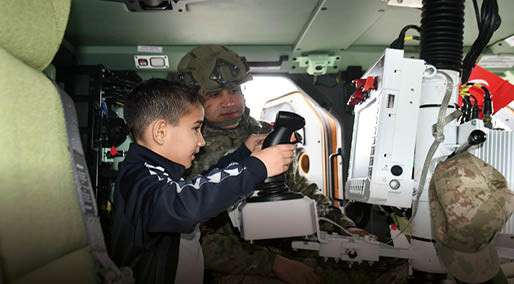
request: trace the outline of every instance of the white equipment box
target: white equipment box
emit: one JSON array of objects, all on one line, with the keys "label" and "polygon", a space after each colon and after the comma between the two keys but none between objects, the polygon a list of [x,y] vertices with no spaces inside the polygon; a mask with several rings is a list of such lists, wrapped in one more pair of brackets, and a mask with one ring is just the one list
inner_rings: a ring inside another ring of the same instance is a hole
[{"label": "white equipment box", "polygon": [[355,117],[348,178],[345,191],[347,199],[369,203],[407,208],[411,207],[412,196],[413,190],[416,186],[413,176],[414,151],[420,103],[421,87],[426,66],[424,60],[405,58],[403,50],[391,49],[386,49],[382,58],[361,78],[376,77],[376,89],[369,92],[367,99],[355,106]]},{"label": "white equipment box", "polygon": [[291,237],[306,236],[314,234],[318,231],[317,226],[317,214],[315,201],[307,197],[299,199],[277,201],[263,202],[245,203],[240,206],[238,210],[238,222],[232,222],[238,225],[243,239],[248,240],[254,240]]}]

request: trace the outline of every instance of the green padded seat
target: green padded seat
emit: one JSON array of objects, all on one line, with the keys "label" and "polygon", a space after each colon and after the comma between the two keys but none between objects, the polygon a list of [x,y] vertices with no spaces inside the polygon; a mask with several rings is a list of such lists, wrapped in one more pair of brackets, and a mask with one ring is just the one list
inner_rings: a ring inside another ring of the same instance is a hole
[{"label": "green padded seat", "polygon": [[50,63],[61,42],[66,26],[70,8],[70,0],[3,0],[0,14],[0,283],[93,283],[97,281],[95,262],[89,251],[85,230],[75,188],[62,103],[56,87],[41,71]]}]

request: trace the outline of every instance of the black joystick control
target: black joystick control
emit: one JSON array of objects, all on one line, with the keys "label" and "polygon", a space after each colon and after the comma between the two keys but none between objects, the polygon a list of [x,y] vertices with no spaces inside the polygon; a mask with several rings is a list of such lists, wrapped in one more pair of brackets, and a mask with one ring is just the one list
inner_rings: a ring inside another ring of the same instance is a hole
[{"label": "black joystick control", "polygon": [[[262,149],[279,144],[289,144],[293,133],[298,130],[304,127],[305,123],[305,119],[303,117],[291,112],[281,111],[277,113],[273,130],[266,138],[263,143]],[[267,178],[263,183],[257,186],[256,190],[258,190],[257,195],[251,197],[246,200],[248,202],[263,202],[285,200],[304,198],[302,194],[289,191],[289,190],[286,184],[286,175],[284,172],[283,174]]]}]

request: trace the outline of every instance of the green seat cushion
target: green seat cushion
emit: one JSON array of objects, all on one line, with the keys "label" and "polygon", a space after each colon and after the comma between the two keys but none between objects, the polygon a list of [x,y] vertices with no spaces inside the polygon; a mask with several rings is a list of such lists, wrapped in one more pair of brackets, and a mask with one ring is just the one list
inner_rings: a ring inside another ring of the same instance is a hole
[{"label": "green seat cushion", "polygon": [[54,85],[40,72],[28,66],[0,47],[0,123],[0,258],[3,263],[3,272],[8,281],[26,274],[69,253],[86,246],[85,230],[77,197],[73,178],[63,110],[60,98]]},{"label": "green seat cushion", "polygon": [[92,261],[91,256],[87,248],[84,248],[68,254],[14,281],[13,284],[49,283],[68,283],[81,284],[98,283],[97,278],[97,275],[91,272],[95,271],[95,263]]}]

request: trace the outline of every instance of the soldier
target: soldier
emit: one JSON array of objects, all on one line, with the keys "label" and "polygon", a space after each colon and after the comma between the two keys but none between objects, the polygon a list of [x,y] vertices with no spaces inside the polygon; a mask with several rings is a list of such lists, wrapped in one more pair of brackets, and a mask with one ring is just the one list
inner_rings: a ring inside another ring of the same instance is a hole
[{"label": "soldier", "polygon": [[[225,47],[217,45],[199,46],[191,51],[180,61],[178,68],[180,78],[187,83],[198,86],[203,99],[206,121],[203,131],[206,144],[193,163],[191,175],[195,175],[206,169],[221,157],[232,151],[251,134],[270,132],[270,124],[259,122],[249,116],[249,109],[245,107],[245,101],[239,85],[251,79],[248,66],[244,59]],[[263,246],[251,245],[241,240],[232,227],[226,212],[204,226],[202,242],[207,270],[211,272],[215,283],[314,283],[319,280],[311,267],[303,263],[308,261],[301,257],[302,263],[283,256],[284,250],[277,250],[276,246]],[[364,234],[364,230],[355,228],[355,223],[344,215],[338,208],[330,208],[328,201],[321,193],[315,184],[309,184],[305,178],[301,176],[296,169],[289,171],[287,175],[288,186],[291,190],[299,192],[317,201],[319,211],[321,215],[327,215],[353,233]],[[290,241],[280,247],[290,250]],[[310,261],[311,266],[316,266],[317,258]]]},{"label": "soldier", "polygon": [[458,283],[507,283],[507,279],[500,267],[500,262],[493,240],[497,232],[501,230],[514,209],[514,196],[507,186],[505,178],[494,168],[468,152],[463,152],[441,163],[437,166],[430,182],[429,193],[433,235],[436,242],[435,246],[441,261],[446,267],[448,274],[456,279]]}]

